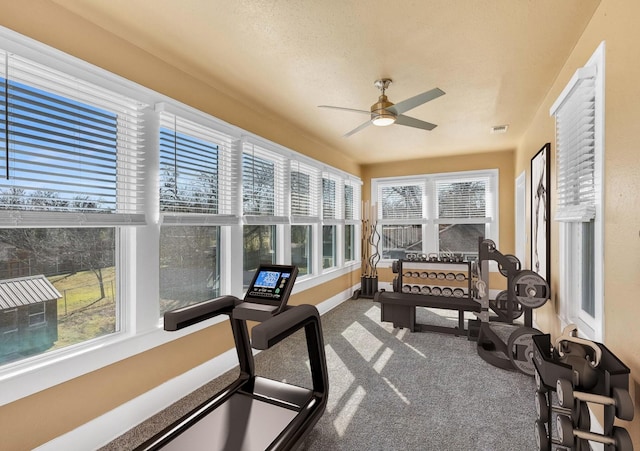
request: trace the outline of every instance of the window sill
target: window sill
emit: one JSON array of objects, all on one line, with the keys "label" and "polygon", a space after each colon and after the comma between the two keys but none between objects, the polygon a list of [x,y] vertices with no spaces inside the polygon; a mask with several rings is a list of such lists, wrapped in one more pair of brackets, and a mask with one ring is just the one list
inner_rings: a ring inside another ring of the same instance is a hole
[{"label": "window sill", "polygon": [[226,316],[220,316],[193,326],[186,331],[167,333],[162,329],[161,321],[154,329],[135,335],[129,334],[125,332],[106,337],[99,338],[86,343],[30,358],[24,359],[18,362],[6,364],[0,371],[0,383],[4,387],[0,394],[0,406],[4,405],[99,369],[180,338],[226,320]]}]

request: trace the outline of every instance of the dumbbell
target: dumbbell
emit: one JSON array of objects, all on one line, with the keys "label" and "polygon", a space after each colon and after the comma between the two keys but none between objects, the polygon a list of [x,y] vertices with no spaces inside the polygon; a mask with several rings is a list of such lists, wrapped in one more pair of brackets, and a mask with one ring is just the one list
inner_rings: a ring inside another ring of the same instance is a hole
[{"label": "dumbbell", "polygon": [[550,448],[548,436],[545,426],[545,423],[539,420],[536,420],[535,425],[535,436],[537,448],[540,451],[549,451]]},{"label": "dumbbell", "polygon": [[612,389],[612,397],[589,393],[584,392],[574,391],[571,382],[565,379],[558,379],[556,387],[558,402],[561,407],[573,408],[575,400],[590,402],[607,406],[608,405],[615,407],[615,416],[623,420],[632,421],[634,414],[634,408],[632,399],[628,391],[616,387]]},{"label": "dumbbell", "polygon": [[557,437],[561,444],[565,446],[574,446],[575,438],[579,439],[593,441],[607,445],[613,445],[617,451],[633,451],[633,443],[627,430],[621,427],[613,427],[612,436],[607,436],[574,428],[572,421],[567,415],[558,415],[556,419],[556,427]]},{"label": "dumbbell", "polygon": [[[570,414],[573,421],[574,426],[584,430],[589,430],[591,426],[591,421],[589,409],[585,402],[578,402],[573,410]],[[549,418],[550,411],[546,393],[540,392],[536,392],[535,397],[535,404],[537,419],[544,423],[548,423],[550,416]],[[551,410],[555,411],[556,413],[560,413],[558,407],[552,406]],[[563,411],[569,414],[568,409],[562,408]]]}]

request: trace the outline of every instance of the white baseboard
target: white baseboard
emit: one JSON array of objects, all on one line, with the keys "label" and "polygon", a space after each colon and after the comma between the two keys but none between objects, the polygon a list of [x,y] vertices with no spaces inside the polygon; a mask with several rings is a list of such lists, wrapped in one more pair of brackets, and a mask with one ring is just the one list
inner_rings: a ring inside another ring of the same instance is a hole
[{"label": "white baseboard", "polygon": [[[235,367],[238,363],[235,349],[231,349],[209,361],[123,404],[93,420],[36,448],[37,451],[58,451],[62,449],[95,449],[105,445],[155,414],[166,408],[179,399],[188,395],[205,384]],[[316,305],[321,315],[339,305],[351,297],[356,286],[338,294]]]}]

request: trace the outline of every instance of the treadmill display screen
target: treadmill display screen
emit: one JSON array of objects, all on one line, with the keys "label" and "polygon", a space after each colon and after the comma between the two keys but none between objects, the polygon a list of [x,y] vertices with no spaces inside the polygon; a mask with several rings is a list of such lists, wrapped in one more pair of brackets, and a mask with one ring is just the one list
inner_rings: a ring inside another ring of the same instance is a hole
[{"label": "treadmill display screen", "polygon": [[279,300],[290,280],[291,273],[271,270],[267,270],[261,269],[256,276],[252,285],[250,286],[247,294],[252,297],[257,297],[265,299]]}]

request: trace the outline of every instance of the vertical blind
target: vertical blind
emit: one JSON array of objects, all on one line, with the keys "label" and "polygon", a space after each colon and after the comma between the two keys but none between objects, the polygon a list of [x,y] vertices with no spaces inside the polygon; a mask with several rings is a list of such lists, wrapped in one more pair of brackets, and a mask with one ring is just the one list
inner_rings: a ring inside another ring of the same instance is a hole
[{"label": "vertical blind", "polygon": [[565,222],[588,222],[595,218],[595,187],[594,182],[595,160],[595,74],[591,71],[578,72],[577,81],[563,102],[552,112],[556,119],[557,186],[557,206],[555,220]]},{"label": "vertical blind", "polygon": [[142,162],[143,156],[141,111],[145,106],[134,100],[46,67],[14,54],[0,52],[0,185],[0,210],[39,211],[41,216],[24,214],[21,218],[27,222],[41,220],[42,212],[68,213],[58,219],[62,222],[74,223],[87,220],[87,215],[101,213],[96,222],[114,224],[144,223],[142,199],[143,177]]},{"label": "vertical blind", "polygon": [[212,128],[206,127],[168,113],[160,114],[160,206],[162,212],[219,215],[233,215],[235,211],[235,191],[232,185],[234,175],[232,153],[235,138]]}]

